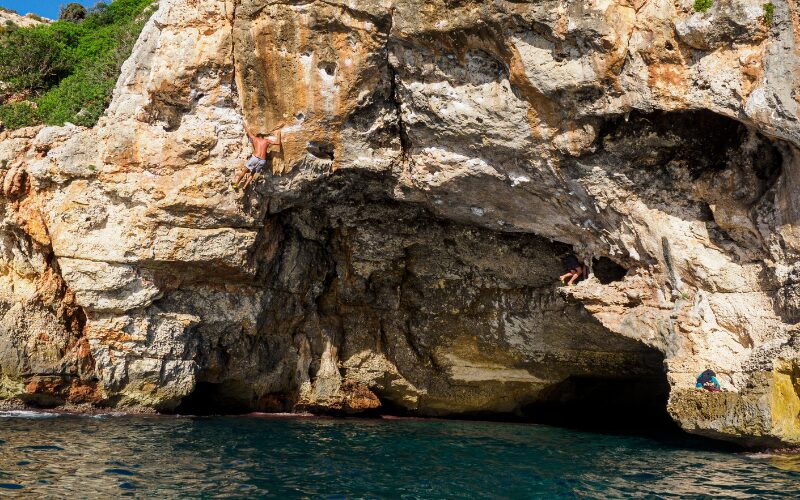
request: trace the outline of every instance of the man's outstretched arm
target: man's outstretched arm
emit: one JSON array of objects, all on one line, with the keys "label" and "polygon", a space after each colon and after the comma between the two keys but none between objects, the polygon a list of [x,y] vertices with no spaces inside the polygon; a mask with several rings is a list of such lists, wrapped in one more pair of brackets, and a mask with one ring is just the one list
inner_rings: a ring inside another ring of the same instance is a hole
[{"label": "man's outstretched arm", "polygon": [[267,142],[272,145],[280,145],[282,142],[282,127],[284,126],[284,122],[281,122],[276,128],[271,131],[274,137],[267,137]]},{"label": "man's outstretched arm", "polygon": [[248,137],[251,142],[254,141],[255,137],[256,137],[251,131],[247,125],[246,121],[243,121],[243,125],[246,133]]}]

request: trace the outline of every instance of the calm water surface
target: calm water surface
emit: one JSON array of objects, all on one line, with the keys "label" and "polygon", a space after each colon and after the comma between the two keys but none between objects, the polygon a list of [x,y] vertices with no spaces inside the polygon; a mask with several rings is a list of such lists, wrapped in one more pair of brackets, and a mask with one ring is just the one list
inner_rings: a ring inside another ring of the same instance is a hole
[{"label": "calm water surface", "polygon": [[284,419],[247,417],[174,418],[156,417],[84,417],[0,411],[0,495],[30,498],[124,496],[188,497],[429,498],[677,497],[720,496],[735,498],[800,497],[800,456],[738,453],[705,449],[688,440],[671,441],[573,431],[546,426],[456,421]]}]

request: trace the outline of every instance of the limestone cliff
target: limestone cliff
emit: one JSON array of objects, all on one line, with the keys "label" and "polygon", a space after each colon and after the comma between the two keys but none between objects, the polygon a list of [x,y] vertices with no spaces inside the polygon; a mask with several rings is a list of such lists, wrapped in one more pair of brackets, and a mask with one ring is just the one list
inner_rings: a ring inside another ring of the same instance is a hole
[{"label": "limestone cliff", "polygon": [[[4,174],[0,237],[0,398],[35,405],[75,404],[168,411],[202,408],[279,411],[402,411],[420,415],[535,415],[541,408],[594,397],[603,407],[603,387],[615,387],[636,406],[653,403],[635,398],[669,393],[668,413],[687,431],[758,447],[800,444],[799,228],[798,15],[795,2],[774,1],[774,16],[766,20],[761,0],[717,0],[707,13],[695,13],[689,0],[522,1],[434,0],[162,0],[124,67],[110,108],[95,128],[47,127],[5,132],[0,147]],[[249,153],[242,122],[263,133],[285,121],[284,147],[272,157],[273,172],[246,194],[229,189],[229,181]],[[556,287],[562,258],[572,252],[593,263],[593,277],[571,288]],[[694,377],[707,367],[716,370],[727,392],[712,394],[694,390]]]},{"label": "limestone cliff", "polygon": [[12,25],[19,27],[32,27],[49,21],[40,17],[29,14],[23,16],[12,10],[4,9],[0,8],[0,26],[7,27]]}]

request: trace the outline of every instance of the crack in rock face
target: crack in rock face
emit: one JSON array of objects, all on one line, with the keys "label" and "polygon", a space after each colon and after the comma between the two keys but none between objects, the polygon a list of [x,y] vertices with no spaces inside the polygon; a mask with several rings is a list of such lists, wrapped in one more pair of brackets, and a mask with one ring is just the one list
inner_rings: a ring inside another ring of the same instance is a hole
[{"label": "crack in rock face", "polygon": [[[587,424],[628,415],[635,421],[672,420],[686,431],[750,446],[783,446],[800,444],[800,374],[796,323],[800,317],[798,112],[795,98],[796,34],[786,4],[776,3],[772,28],[750,14],[761,5],[749,0],[713,6],[707,15],[670,2],[598,3],[386,0],[283,2],[259,0],[164,0],[145,27],[120,76],[110,108],[95,127],[36,127],[2,132],[0,226],[0,399],[12,405],[83,407],[190,413],[266,411],[519,418]],[[283,147],[271,149],[268,174],[244,193],[229,188],[230,180],[251,154],[242,124],[264,135],[283,122]],[[571,254],[587,264],[591,276],[568,288],[557,283]],[[710,394],[694,388],[696,375],[710,367],[727,391]]]}]

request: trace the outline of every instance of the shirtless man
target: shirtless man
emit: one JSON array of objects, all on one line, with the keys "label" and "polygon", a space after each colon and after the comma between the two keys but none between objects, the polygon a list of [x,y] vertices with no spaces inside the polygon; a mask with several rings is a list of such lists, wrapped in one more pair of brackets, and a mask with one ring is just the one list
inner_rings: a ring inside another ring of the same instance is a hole
[{"label": "shirtless man", "polygon": [[588,276],[588,267],[583,263],[579,261],[575,255],[570,255],[565,259],[565,263],[568,270],[569,271],[558,278],[563,284],[568,277],[569,279],[566,286],[570,286],[580,279],[586,279]]},{"label": "shirtless man", "polygon": [[233,184],[233,189],[238,189],[240,183],[243,177],[248,176],[242,188],[243,192],[254,179],[267,165],[267,154],[268,150],[271,145],[281,146],[281,129],[285,123],[281,123],[272,131],[276,131],[275,136],[260,137],[252,133],[245,123],[244,127],[253,148],[253,154],[242,169]]}]

